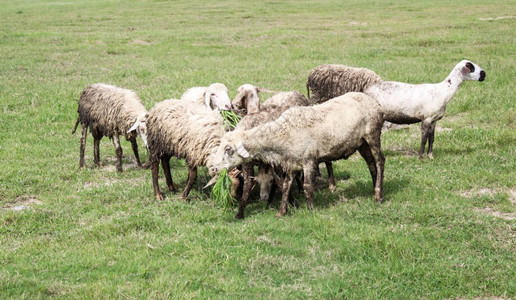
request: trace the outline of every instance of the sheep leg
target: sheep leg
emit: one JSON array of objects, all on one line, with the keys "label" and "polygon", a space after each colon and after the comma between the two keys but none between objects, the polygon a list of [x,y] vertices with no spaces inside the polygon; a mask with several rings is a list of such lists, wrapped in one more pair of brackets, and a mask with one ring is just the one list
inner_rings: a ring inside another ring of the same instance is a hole
[{"label": "sheep leg", "polygon": [[336,185],[333,172],[332,162],[325,162],[326,168],[327,168],[329,184],[329,188],[332,193],[335,192],[336,188]]},{"label": "sheep leg", "polygon": [[381,147],[380,134],[369,141],[369,150],[374,158],[374,162],[376,171],[376,175],[374,181],[373,179],[375,194],[375,202],[380,202],[380,203],[384,201],[383,196],[383,183],[384,173],[385,159],[381,151]]},{"label": "sheep leg", "polygon": [[170,191],[174,192],[176,190],[172,179],[170,167],[170,156],[163,156],[161,159],[162,166],[164,173],[167,185]]},{"label": "sheep leg", "polygon": [[88,128],[88,126],[84,124],[81,123],[81,132],[82,134],[80,140],[80,168],[83,169],[84,167],[84,163],[85,149],[86,139]]},{"label": "sheep leg", "polygon": [[159,173],[159,160],[155,160],[151,165],[152,179],[154,191],[155,198],[158,200],[163,200],[163,196],[159,189],[158,175]]},{"label": "sheep leg", "polygon": [[113,135],[112,141],[114,145],[116,151],[117,163],[117,170],[119,173],[123,172],[122,165],[122,156],[123,154],[122,149],[120,143],[119,136],[117,135]]},{"label": "sheep leg", "polygon": [[375,162],[375,158],[374,158],[370,147],[369,144],[368,144],[364,142],[358,149],[359,152],[366,162],[368,167],[369,168],[373,183],[373,187],[377,186],[376,185],[377,175],[377,168]]},{"label": "sheep leg", "polygon": [[102,133],[101,135],[97,130],[92,127],[90,128],[91,132],[94,139],[94,163],[96,167],[100,167],[101,166],[100,157],[99,147],[100,141],[102,137]]},{"label": "sheep leg", "polygon": [[424,150],[427,142],[429,138],[430,133],[431,123],[425,120],[425,121],[422,122],[421,127],[421,144],[419,152],[419,158],[422,159],[424,154]]},{"label": "sheep leg", "polygon": [[186,201],[190,191],[197,178],[197,168],[195,167],[188,166],[188,177],[187,184],[185,188],[185,189],[181,195],[181,198]]},{"label": "sheep leg", "polygon": [[305,195],[307,201],[307,205],[308,209],[312,210],[313,208],[313,201],[312,197],[313,193],[313,182],[315,174],[315,167],[317,163],[313,161],[309,161],[305,163],[303,167],[304,179],[303,187]]},{"label": "sheep leg", "polygon": [[253,186],[252,176],[253,174],[253,165],[248,163],[242,165],[242,174],[244,183],[243,184],[242,196],[240,199],[239,204],[239,208],[237,214],[235,215],[235,219],[243,219],[244,217],[244,213],[247,201],[249,197],[251,190]]},{"label": "sheep leg", "polygon": [[131,139],[130,140],[132,147],[132,149],[134,153],[137,165],[138,168],[142,168],[142,166],[139,155],[137,141],[136,142],[136,137],[135,137]]},{"label": "sheep leg", "polygon": [[436,122],[433,122],[430,126],[429,130],[428,145],[428,149],[427,156],[431,159],[433,159],[433,148],[434,136],[435,132]]},{"label": "sheep leg", "polygon": [[276,216],[279,217],[283,216],[287,213],[288,209],[288,200],[292,183],[293,182],[293,178],[292,174],[287,173],[289,174],[286,174],[283,180],[282,193],[282,198],[279,210]]}]

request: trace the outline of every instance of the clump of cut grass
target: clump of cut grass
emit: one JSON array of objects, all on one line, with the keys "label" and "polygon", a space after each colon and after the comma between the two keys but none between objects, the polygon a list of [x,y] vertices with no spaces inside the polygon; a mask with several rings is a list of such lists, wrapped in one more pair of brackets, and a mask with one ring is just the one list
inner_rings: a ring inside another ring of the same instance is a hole
[{"label": "clump of cut grass", "polygon": [[228,110],[222,110],[221,113],[224,119],[224,121],[226,125],[231,127],[231,129],[234,129],[238,123],[240,121],[241,117],[237,115],[234,111]]},{"label": "clump of cut grass", "polygon": [[226,168],[224,168],[219,175],[219,177],[213,187],[211,191],[210,197],[216,202],[216,204],[224,208],[231,208],[236,205],[237,201],[234,197],[232,197],[230,192],[232,184],[232,181],[228,173]]}]

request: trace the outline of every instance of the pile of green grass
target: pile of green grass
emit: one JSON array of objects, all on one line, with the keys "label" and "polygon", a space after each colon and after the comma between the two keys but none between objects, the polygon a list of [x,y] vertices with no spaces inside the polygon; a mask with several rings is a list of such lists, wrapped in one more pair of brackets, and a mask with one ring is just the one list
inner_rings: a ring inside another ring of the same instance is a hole
[{"label": "pile of green grass", "polygon": [[236,205],[237,201],[234,197],[232,197],[230,192],[232,184],[232,181],[229,176],[226,167],[220,172],[219,177],[213,186],[211,191],[210,198],[216,202],[218,206],[228,209],[232,208]]},{"label": "pile of green grass", "polygon": [[241,118],[241,117],[237,115],[234,111],[230,110],[222,110],[221,113],[224,119],[225,124],[231,128],[232,129],[234,129],[237,125]]}]

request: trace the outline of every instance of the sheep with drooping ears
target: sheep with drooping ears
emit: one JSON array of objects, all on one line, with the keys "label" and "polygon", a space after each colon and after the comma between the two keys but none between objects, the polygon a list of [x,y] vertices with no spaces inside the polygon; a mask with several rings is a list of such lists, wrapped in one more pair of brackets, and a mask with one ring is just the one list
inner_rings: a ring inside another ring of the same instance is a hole
[{"label": "sheep with drooping ears", "polygon": [[81,124],[82,133],[80,141],[80,168],[84,168],[84,155],[87,131],[89,127],[94,140],[94,165],[100,166],[99,144],[102,137],[106,136],[112,139],[116,150],[117,162],[117,171],[122,173],[122,149],[120,144],[119,135],[123,135],[127,140],[131,142],[136,161],[138,167],[142,167],[139,156],[136,136],[140,135],[145,145],[147,144],[146,139],[146,115],[147,111],[138,95],[133,91],[116,86],[99,83],[90,85],[84,89],[78,102],[78,118],[72,131],[72,135],[75,132],[79,123]]},{"label": "sheep with drooping ears", "polygon": [[200,104],[203,104],[207,107],[213,110],[231,110],[231,101],[228,95],[228,89],[224,84],[220,83],[214,83],[206,87],[194,87],[189,89],[183,93],[180,100],[187,101],[196,102]]},{"label": "sheep with drooping ears", "polygon": [[340,93],[363,91],[374,98],[381,106],[385,121],[397,124],[409,124],[421,122],[421,144],[418,157],[423,158],[425,148],[428,141],[427,157],[433,158],[433,145],[436,122],[443,117],[448,103],[455,94],[461,84],[465,81],[483,81],[486,76],[485,71],[477,65],[467,60],[463,60],[455,66],[447,77],[442,82],[434,84],[413,84],[383,80],[371,70],[354,68],[340,65],[325,65],[314,68],[308,77],[307,84],[308,91],[312,90],[312,103],[321,102]]},{"label": "sheep with drooping ears", "polygon": [[159,188],[158,180],[159,164],[161,162],[169,190],[175,191],[175,187],[171,176],[169,160],[173,156],[180,159],[185,159],[188,169],[188,178],[186,186],[181,196],[185,201],[197,177],[197,167],[213,165],[213,159],[224,133],[224,121],[220,114],[207,108],[203,105],[195,102],[182,101],[174,99],[169,99],[158,103],[150,110],[147,116],[147,139],[154,191],[156,199],[162,200],[163,196]]},{"label": "sheep with drooping ears", "polygon": [[282,198],[278,216],[286,215],[287,209],[288,197],[293,179],[298,172],[304,171],[304,181],[303,186],[308,208],[312,209],[313,178],[315,166],[319,161],[331,161],[350,157],[357,149],[366,161],[372,177],[376,201],[382,202],[384,158],[381,152],[381,145],[380,138],[383,119],[378,103],[370,97],[362,93],[349,93],[316,106],[290,108],[286,111],[276,120],[253,128],[249,130],[235,130],[224,135],[216,154],[215,162],[212,172],[219,172],[224,168],[231,169],[243,163],[257,160],[273,166],[280,166],[286,173],[282,187]]}]

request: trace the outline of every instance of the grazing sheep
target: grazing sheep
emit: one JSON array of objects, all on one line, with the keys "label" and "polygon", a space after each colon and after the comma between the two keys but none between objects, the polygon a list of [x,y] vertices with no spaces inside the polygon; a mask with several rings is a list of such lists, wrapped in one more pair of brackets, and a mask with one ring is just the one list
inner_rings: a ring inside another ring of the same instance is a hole
[{"label": "grazing sheep", "polygon": [[197,176],[197,167],[201,166],[212,165],[213,157],[217,150],[224,132],[224,122],[222,116],[218,113],[208,109],[203,105],[193,102],[180,101],[175,99],[170,99],[157,103],[149,112],[147,118],[149,160],[151,165],[154,194],[158,200],[162,200],[163,196],[159,189],[158,178],[159,164],[161,160],[168,188],[172,191],[176,191],[171,176],[169,160],[172,156],[185,160],[188,167],[188,182],[181,196],[185,201]]},{"label": "grazing sheep", "polygon": [[87,131],[89,126],[94,140],[94,165],[100,166],[99,144],[102,137],[106,136],[112,139],[116,150],[117,162],[117,171],[122,173],[122,150],[119,139],[119,135],[124,135],[127,140],[131,142],[136,161],[138,167],[142,167],[139,156],[136,138],[138,133],[146,146],[147,145],[146,134],[146,110],[142,102],[136,93],[130,90],[115,86],[100,83],[90,85],[84,89],[78,102],[78,112],[79,116],[73,129],[72,134],[76,131],[78,124],[81,123],[82,134],[80,141],[80,168],[84,168],[84,155]]},{"label": "grazing sheep", "polygon": [[[310,75],[306,85],[319,94],[323,92],[332,95],[336,92],[358,91],[355,87],[377,100],[381,107],[385,120],[397,124],[409,124],[421,122],[421,144],[418,157],[423,158],[426,143],[428,142],[427,156],[433,159],[433,145],[436,122],[443,117],[448,103],[457,91],[463,81],[484,81],[486,74],[484,70],[470,61],[464,60],[456,65],[451,72],[442,82],[434,84],[412,84],[389,81],[382,81],[373,73],[372,80],[359,74],[350,87],[346,81],[331,81],[325,78],[325,73],[318,74],[316,67]],[[349,68],[345,78],[353,78],[352,72],[353,68],[341,66],[339,70]]]},{"label": "grazing sheep", "polygon": [[[245,115],[236,126],[235,130],[247,130],[266,123],[276,120],[283,112],[292,107],[301,106],[308,106],[309,103],[305,96],[297,92],[281,92],[266,100],[261,106],[262,110]],[[258,175],[254,178],[260,187],[260,199],[269,202],[271,191],[273,187],[273,174],[274,170],[269,166],[258,161],[252,161],[242,165],[243,186],[239,209],[236,218],[244,218],[244,210],[252,188],[253,184],[252,178],[253,174],[253,166],[257,164],[259,166]],[[247,86],[248,93],[243,98],[251,98],[252,101],[246,101],[248,104],[254,102],[253,97],[257,95],[257,89],[250,85]]]},{"label": "grazing sheep", "polygon": [[370,97],[362,93],[349,93],[316,106],[302,107],[294,107],[286,111],[275,121],[260,125],[249,130],[235,130],[224,135],[216,154],[215,161],[212,171],[218,172],[225,168],[229,170],[243,163],[257,160],[273,166],[280,166],[286,174],[282,187],[282,201],[277,215],[281,216],[287,214],[287,201],[293,179],[297,172],[304,171],[304,182],[303,186],[309,210],[313,207],[312,199],[313,185],[313,178],[315,166],[319,161],[331,161],[350,157],[357,149],[367,162],[373,181],[376,201],[383,202],[382,191],[384,160],[380,147],[380,138],[383,119],[378,103]]},{"label": "grazing sheep", "polygon": [[242,84],[237,90],[237,94],[232,102],[233,111],[235,111],[239,116],[243,116],[259,112],[261,109],[260,99],[259,98],[258,93],[263,92],[273,93],[273,91],[266,89],[254,86],[250,84]]},{"label": "grazing sheep", "polygon": [[181,100],[191,101],[206,105],[209,108],[213,110],[231,110],[231,101],[228,95],[228,89],[224,84],[220,83],[214,83],[207,87],[194,87],[189,89],[182,95]]}]

